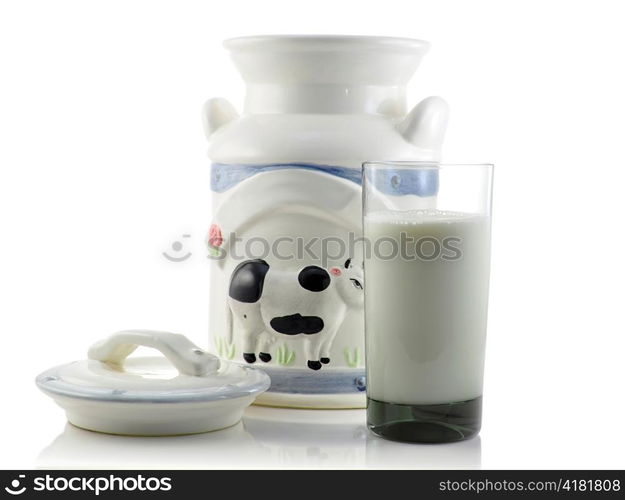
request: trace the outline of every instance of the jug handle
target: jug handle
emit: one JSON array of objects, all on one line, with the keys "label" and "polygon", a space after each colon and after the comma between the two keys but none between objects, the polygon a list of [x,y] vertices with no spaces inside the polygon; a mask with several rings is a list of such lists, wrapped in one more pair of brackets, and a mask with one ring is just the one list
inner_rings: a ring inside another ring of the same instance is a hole
[{"label": "jug handle", "polygon": [[414,145],[422,149],[431,151],[438,157],[445,135],[449,118],[449,107],[446,101],[440,97],[436,96],[432,96],[423,100],[412,109],[401,122],[397,125],[397,129],[404,139]]},{"label": "jug handle", "polygon": [[212,98],[205,103],[202,109],[202,119],[204,132],[208,140],[220,128],[237,118],[239,116],[235,108],[227,99],[221,98]]}]

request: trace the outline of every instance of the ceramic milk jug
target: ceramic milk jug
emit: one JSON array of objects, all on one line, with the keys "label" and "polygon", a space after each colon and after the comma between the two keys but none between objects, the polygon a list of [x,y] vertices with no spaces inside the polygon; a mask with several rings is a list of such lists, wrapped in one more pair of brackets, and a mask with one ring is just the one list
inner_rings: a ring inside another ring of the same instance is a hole
[{"label": "ceramic milk jug", "polygon": [[[361,225],[361,164],[373,160],[438,160],[448,118],[447,104],[439,97],[428,97],[407,114],[405,87],[429,47],[427,42],[403,38],[332,36],[258,36],[230,39],[224,43],[246,84],[245,104],[240,114],[225,98],[210,99],[202,112],[209,145],[213,215],[208,240],[211,262],[210,336],[213,348],[221,358],[260,367],[271,376],[271,389],[257,399],[260,404],[295,407],[346,408],[364,407],[366,386],[364,362],[363,289]],[[419,178],[388,178],[388,190],[401,190],[403,181],[426,198],[436,190],[436,178]]]}]

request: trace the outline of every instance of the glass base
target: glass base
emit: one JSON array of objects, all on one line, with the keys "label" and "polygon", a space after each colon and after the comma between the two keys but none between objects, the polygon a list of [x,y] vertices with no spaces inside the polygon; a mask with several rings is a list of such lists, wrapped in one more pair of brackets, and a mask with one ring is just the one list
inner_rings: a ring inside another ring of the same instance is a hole
[{"label": "glass base", "polygon": [[465,440],[473,437],[478,434],[481,426],[482,396],[470,400],[443,404],[412,405],[388,403],[367,398],[367,425],[372,432],[381,437],[395,441],[425,443],[445,443]]}]

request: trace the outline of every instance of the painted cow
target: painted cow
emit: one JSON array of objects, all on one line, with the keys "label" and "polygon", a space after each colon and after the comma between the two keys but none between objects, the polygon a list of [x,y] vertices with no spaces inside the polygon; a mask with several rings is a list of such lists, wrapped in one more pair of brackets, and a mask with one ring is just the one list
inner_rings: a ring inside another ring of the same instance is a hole
[{"label": "painted cow", "polygon": [[329,271],[317,266],[308,266],[298,271],[273,269],[264,260],[256,259],[243,262],[236,267],[231,276],[228,299],[227,334],[232,343],[233,316],[240,326],[243,340],[243,356],[246,362],[255,363],[257,351],[262,362],[270,362],[269,346],[282,336],[292,337],[296,336],[304,340],[308,368],[315,370],[330,362],[330,350],[336,334],[344,319],[349,307],[363,307],[363,268],[354,265],[349,258],[342,267],[332,267]]}]

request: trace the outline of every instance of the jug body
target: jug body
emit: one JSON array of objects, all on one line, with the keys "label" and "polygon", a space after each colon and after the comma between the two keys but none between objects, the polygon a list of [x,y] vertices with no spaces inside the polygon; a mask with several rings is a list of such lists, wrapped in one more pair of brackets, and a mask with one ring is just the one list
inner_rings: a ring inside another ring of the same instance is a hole
[{"label": "jug body", "polygon": [[[428,98],[406,115],[405,85],[428,47],[424,41],[371,37],[324,37],[273,36],[235,39],[225,43],[247,85],[245,108],[240,116],[225,99],[210,99],[203,112],[210,147],[213,218],[207,242],[211,253],[210,333],[213,350],[223,358],[262,367],[270,375],[273,385],[257,402],[275,406],[330,408],[364,407],[365,397],[363,287],[362,264],[366,244],[362,241],[361,164],[373,159],[438,160],[447,120],[447,105],[441,98]],[[435,179],[416,178],[425,207],[438,187]],[[390,189],[400,188],[390,178]]]}]

